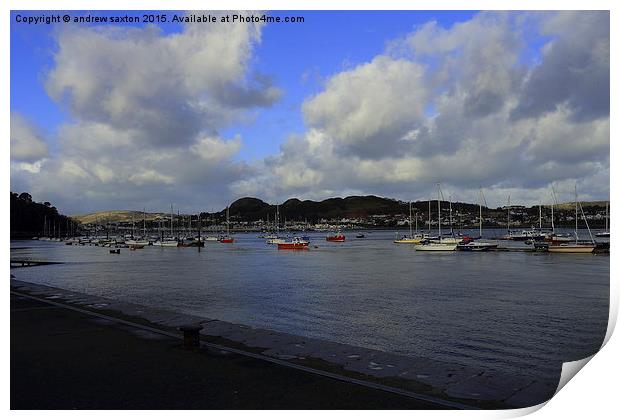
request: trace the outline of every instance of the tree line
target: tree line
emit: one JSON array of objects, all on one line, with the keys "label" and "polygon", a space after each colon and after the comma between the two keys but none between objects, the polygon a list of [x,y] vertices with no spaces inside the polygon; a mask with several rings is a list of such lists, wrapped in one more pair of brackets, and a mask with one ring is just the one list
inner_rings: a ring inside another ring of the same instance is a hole
[{"label": "tree line", "polygon": [[11,192],[10,205],[10,233],[11,239],[15,239],[48,236],[61,237],[72,236],[80,225],[69,217],[61,214],[58,211],[50,202],[35,202],[30,194],[26,192],[19,193]]}]

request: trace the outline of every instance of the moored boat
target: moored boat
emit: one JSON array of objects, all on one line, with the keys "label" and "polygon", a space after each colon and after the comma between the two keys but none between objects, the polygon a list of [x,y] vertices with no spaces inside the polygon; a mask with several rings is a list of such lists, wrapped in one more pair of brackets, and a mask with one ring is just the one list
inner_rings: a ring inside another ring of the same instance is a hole
[{"label": "moored boat", "polygon": [[226,217],[227,231],[226,235],[222,235],[218,238],[218,242],[221,243],[232,243],[234,242],[234,238],[230,235],[230,231],[229,212],[229,207],[227,207],[226,210]]},{"label": "moored boat", "polygon": [[344,235],[339,232],[333,235],[329,235],[326,237],[326,241],[335,242],[345,242],[345,235]]},{"label": "moored boat", "polygon": [[591,253],[595,250],[596,244],[592,237],[589,226],[581,208],[581,212],[589,232],[591,240],[587,243],[579,242],[578,235],[578,214],[579,204],[577,196],[577,188],[575,185],[575,229],[574,236],[575,242],[555,244],[549,245],[548,252],[555,253]]},{"label": "moored boat", "polygon": [[438,207],[438,233],[439,241],[432,241],[428,240],[414,246],[415,251],[456,251],[458,242],[454,241],[446,241],[446,239],[455,239],[453,238],[442,238],[441,233],[441,194],[440,185],[438,184],[438,197],[437,201]]},{"label": "moored boat", "polygon": [[415,245],[414,248],[417,251],[455,251],[457,248],[457,243],[442,243],[426,242],[428,243],[423,243]]},{"label": "moored boat", "polygon": [[161,240],[153,243],[154,246],[167,247],[178,247],[179,243],[179,241],[175,239],[171,238],[168,238]]},{"label": "moored boat", "polygon": [[457,245],[457,249],[463,251],[487,251],[495,249],[499,246],[497,243],[478,241],[474,241],[470,242],[464,243]]},{"label": "moored boat", "polygon": [[557,253],[591,253],[595,250],[595,245],[574,243],[564,243],[557,245],[550,245],[548,248],[548,252]]},{"label": "moored boat", "polygon": [[230,236],[226,235],[225,236],[221,236],[218,240],[219,243],[232,243],[234,242],[234,238]]},{"label": "moored boat", "polygon": [[140,246],[142,247],[147,246],[151,243],[147,240],[143,239],[132,239],[130,240],[126,240],[125,243],[126,245],[133,246]]},{"label": "moored boat", "polygon": [[298,237],[296,237],[289,241],[285,241],[281,243],[278,243],[278,249],[281,250],[297,250],[308,249],[309,245],[309,241],[304,240]]}]

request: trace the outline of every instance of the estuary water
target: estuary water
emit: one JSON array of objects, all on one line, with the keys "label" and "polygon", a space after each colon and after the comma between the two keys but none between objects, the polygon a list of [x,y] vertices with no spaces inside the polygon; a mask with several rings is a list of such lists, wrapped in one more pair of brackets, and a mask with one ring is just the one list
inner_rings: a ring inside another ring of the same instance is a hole
[{"label": "estuary water", "polygon": [[[38,241],[11,241],[11,258],[56,261],[64,264],[12,269],[17,279],[164,309],[391,352],[553,380],[559,378],[562,362],[584,358],[599,350],[606,332],[609,306],[610,255],[578,255],[514,252],[462,252],[440,253],[414,251],[413,246],[393,243],[394,232],[372,231],[363,239],[355,239],[355,233],[348,231],[346,243],[328,243],[320,233],[311,234],[311,248],[306,251],[279,251],[254,234],[236,234],[234,244],[208,243],[200,253],[194,248],[167,248],[149,247],[134,251],[123,249],[119,255],[110,254],[107,248]],[[524,244],[507,243],[501,245],[520,246]]]}]

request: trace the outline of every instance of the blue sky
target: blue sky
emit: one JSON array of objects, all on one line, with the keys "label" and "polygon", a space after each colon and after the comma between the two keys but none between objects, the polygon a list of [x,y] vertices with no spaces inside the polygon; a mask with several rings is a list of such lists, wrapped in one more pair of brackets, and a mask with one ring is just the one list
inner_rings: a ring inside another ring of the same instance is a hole
[{"label": "blue sky", "polygon": [[[251,122],[237,124],[225,129],[223,133],[230,136],[240,133],[247,141],[247,145],[238,155],[238,159],[255,159],[276,153],[286,133],[300,133],[304,131],[303,118],[299,108],[306,98],[320,91],[323,79],[348,67],[367,61],[384,50],[387,42],[405,35],[418,26],[433,20],[445,27],[470,19],[475,11],[428,11],[406,12],[376,11],[298,11],[269,13],[273,16],[303,16],[305,20],[303,24],[269,25],[264,29],[261,43],[255,48],[254,69],[273,78],[274,82],[284,90],[284,98],[270,109],[259,111]],[[45,74],[53,65],[53,52],[56,48],[54,37],[55,25],[23,25],[15,22],[15,15],[36,16],[42,13],[34,11],[12,11],[11,27],[11,109],[30,116],[49,136],[52,146],[56,127],[70,118],[70,114],[48,97],[43,86]],[[80,12],[72,10],[71,15],[114,16],[116,12],[98,11]],[[168,23],[160,26],[164,33],[180,32],[180,24]],[[121,12],[133,16],[142,16],[143,11]],[[146,24],[125,24],[129,26],[143,26]]]},{"label": "blue sky", "polygon": [[[586,199],[605,199],[609,193],[609,14],[605,12],[348,11],[270,12],[274,16],[304,16],[305,23],[202,26],[161,23],[157,32],[141,24],[107,25],[28,25],[14,22],[17,14],[35,16],[51,12],[11,12],[11,188],[31,191],[36,199],[54,202],[68,213],[119,208],[167,208],[171,201],[193,210],[223,206],[240,196],[255,196],[274,203],[293,196],[315,200],[355,194],[373,194],[406,200],[426,199],[441,181],[447,194],[473,203],[481,186],[491,205],[503,205],[509,193],[516,202],[533,203],[549,200],[551,188],[570,191],[576,182]],[[83,12],[69,14],[124,15],[142,16],[143,12]]]}]

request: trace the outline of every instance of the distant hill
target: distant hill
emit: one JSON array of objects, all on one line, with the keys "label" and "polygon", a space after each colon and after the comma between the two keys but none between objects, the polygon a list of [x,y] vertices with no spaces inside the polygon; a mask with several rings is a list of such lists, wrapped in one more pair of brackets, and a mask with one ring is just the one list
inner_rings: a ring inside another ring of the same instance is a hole
[{"label": "distant hill", "polygon": [[133,220],[140,223],[144,218],[148,221],[155,221],[169,217],[167,214],[161,213],[144,213],[140,211],[120,210],[113,210],[111,211],[105,211],[97,212],[81,215],[72,216],[73,219],[83,224],[96,223],[96,222],[101,223],[131,222]]},{"label": "distant hill", "polygon": [[[295,198],[290,198],[279,205],[280,220],[294,220],[316,222],[322,219],[357,218],[380,215],[392,216],[398,214],[408,215],[409,206],[407,202],[370,195],[368,196],[355,196],[331,198],[322,201],[302,200]],[[267,203],[258,198],[250,197],[243,197],[232,203],[229,209],[231,219],[237,221],[275,220],[276,205]],[[137,223],[143,221],[143,211],[113,210],[75,216],[71,217],[81,223],[113,223],[120,222],[127,223],[133,220]],[[456,202],[451,204],[454,212],[478,214],[478,204]],[[201,212],[202,220],[206,223],[213,221],[221,222],[225,220],[226,209],[211,213]],[[413,213],[417,212],[424,218],[428,217],[428,201],[412,202]],[[168,213],[146,213],[146,223],[161,220],[168,220]],[[605,201],[581,202],[584,209],[591,207],[604,208]],[[556,210],[564,210],[569,211],[574,208],[574,203],[565,203],[555,206]],[[485,213],[503,215],[503,209],[489,209],[484,207]],[[436,201],[431,201],[432,216],[436,218],[437,206]],[[450,202],[442,202],[442,209],[447,212]],[[528,209],[537,214],[538,206],[533,206]]]},{"label": "distant hill", "polygon": [[[330,198],[322,201],[302,200],[295,198],[289,199],[279,205],[280,220],[307,220],[312,223],[322,219],[349,218],[347,219],[366,217],[373,215],[384,215],[409,214],[409,203],[397,200],[369,195],[370,196],[351,196],[344,198]],[[266,203],[259,199],[250,197],[244,197],[232,203],[229,210],[231,219],[248,221],[274,219],[276,211],[276,205]],[[478,204],[458,203],[452,203],[452,211],[472,211],[478,208]],[[428,213],[428,201],[412,202],[413,212]],[[215,217],[220,220],[225,214],[225,210],[215,213],[203,213],[204,218]],[[437,206],[436,201],[431,201],[432,211],[436,211]],[[442,207],[449,208],[449,202],[443,202]]]}]

